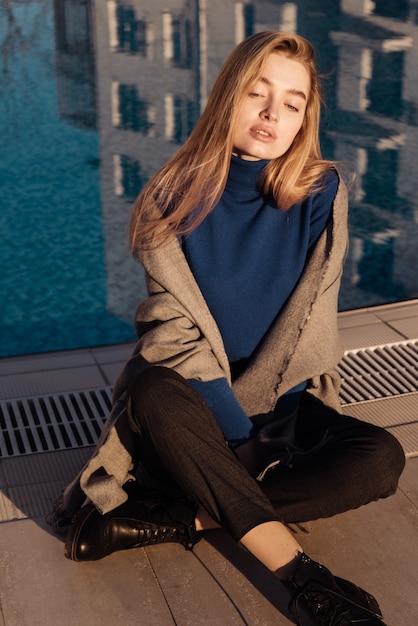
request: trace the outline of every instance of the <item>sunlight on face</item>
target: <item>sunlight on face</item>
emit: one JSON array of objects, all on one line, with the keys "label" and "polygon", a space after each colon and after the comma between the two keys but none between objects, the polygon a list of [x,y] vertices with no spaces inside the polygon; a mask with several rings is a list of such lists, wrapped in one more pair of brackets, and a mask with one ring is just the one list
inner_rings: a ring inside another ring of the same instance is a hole
[{"label": "sunlight on face", "polygon": [[282,156],[290,147],[302,125],[305,113],[310,87],[310,81],[308,73],[303,65],[282,53],[271,53],[268,59],[262,77],[251,89],[238,113],[236,128],[234,136],[234,154],[246,160],[273,159]]}]

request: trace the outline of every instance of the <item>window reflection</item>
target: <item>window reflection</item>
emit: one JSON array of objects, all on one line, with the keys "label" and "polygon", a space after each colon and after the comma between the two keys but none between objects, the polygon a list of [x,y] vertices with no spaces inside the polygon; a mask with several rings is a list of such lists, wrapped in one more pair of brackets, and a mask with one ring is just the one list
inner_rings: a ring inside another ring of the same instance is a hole
[{"label": "window reflection", "polygon": [[153,43],[153,23],[147,23],[145,19],[138,19],[136,9],[132,5],[113,0],[108,0],[109,40],[111,50],[122,53],[137,54],[146,57],[152,57],[154,52],[150,49]]},{"label": "window reflection", "polygon": [[139,97],[136,85],[122,84],[113,81],[112,90],[112,115],[113,125],[118,128],[124,130],[129,130],[147,135],[154,126],[154,107],[145,100]]},{"label": "window reflection", "polygon": [[187,139],[197,120],[197,114],[195,102],[183,97],[177,96],[169,93],[165,95],[165,136],[167,140],[177,143],[182,143]]},{"label": "window reflection", "polygon": [[368,87],[368,91],[370,102],[370,111],[393,117],[401,117],[403,112],[402,93],[403,70],[404,64],[404,52],[399,51],[397,52],[387,53],[379,51],[374,51],[372,64],[373,68],[373,75]]},{"label": "window reflection", "polygon": [[54,6],[57,79],[57,91],[59,115],[63,119],[80,128],[96,128],[96,121],[95,70],[91,26],[90,6],[82,0],[55,0]]},{"label": "window reflection", "polygon": [[253,3],[237,2],[235,6],[236,33],[235,38],[236,43],[239,43],[244,38],[253,34],[255,26],[255,8]]},{"label": "window reflection", "polygon": [[116,10],[118,43],[118,51],[122,51],[141,54],[145,56],[146,50],[146,24],[144,20],[136,20],[134,8],[130,7],[118,6]]},{"label": "window reflection", "polygon": [[396,18],[402,20],[406,20],[408,16],[410,9],[410,4],[409,0],[374,0],[375,12],[379,15],[387,17]]},{"label": "window reflection", "polygon": [[164,59],[179,67],[188,68],[192,68],[194,61],[194,49],[196,46],[196,38],[193,32],[193,21],[187,12],[181,12],[175,13],[171,11],[165,10],[162,16],[164,51]]},{"label": "window reflection", "polygon": [[118,154],[113,156],[114,176],[114,192],[116,196],[121,196],[127,199],[133,199],[137,196],[138,191],[146,182],[145,177],[142,175],[140,162],[124,154]]}]

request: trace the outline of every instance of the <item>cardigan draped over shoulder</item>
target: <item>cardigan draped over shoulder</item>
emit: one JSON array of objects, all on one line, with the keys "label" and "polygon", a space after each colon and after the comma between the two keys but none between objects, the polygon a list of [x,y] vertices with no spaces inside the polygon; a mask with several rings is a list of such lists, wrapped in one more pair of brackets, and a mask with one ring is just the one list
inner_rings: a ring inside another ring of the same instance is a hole
[{"label": "cardigan draped over shoulder", "polygon": [[178,241],[174,236],[158,248],[140,251],[140,260],[145,270],[149,297],[138,305],[135,318],[138,340],[132,355],[117,379],[113,392],[113,406],[92,456],[62,495],[61,508],[63,515],[71,516],[83,504],[86,497],[104,514],[126,501],[125,482],[133,478],[134,462],[134,445],[127,418],[125,397],[127,387],[134,376],[150,364],[173,368],[187,379],[193,378],[203,381],[225,378],[231,386],[239,402],[249,417],[272,411],[279,397],[302,381],[308,380],[308,391],[325,404],[341,411],[338,398],[339,378],[335,368],[342,355],[337,322],[338,294],[348,241],[347,222],[347,190],[340,177],[329,223],[317,243],[292,294],[244,371],[232,383],[229,364],[220,333],[194,278]]}]

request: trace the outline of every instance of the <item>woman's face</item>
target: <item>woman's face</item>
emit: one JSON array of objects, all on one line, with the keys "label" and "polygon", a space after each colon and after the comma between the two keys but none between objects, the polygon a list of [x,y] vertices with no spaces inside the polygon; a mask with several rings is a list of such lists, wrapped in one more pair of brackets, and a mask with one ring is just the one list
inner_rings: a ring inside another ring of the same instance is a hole
[{"label": "woman's face", "polygon": [[245,160],[273,159],[282,156],[290,147],[302,125],[305,113],[310,87],[310,79],[307,71],[301,63],[280,53],[272,53],[268,58],[263,75],[259,81],[251,88],[238,112],[234,137],[234,144],[233,153]]}]

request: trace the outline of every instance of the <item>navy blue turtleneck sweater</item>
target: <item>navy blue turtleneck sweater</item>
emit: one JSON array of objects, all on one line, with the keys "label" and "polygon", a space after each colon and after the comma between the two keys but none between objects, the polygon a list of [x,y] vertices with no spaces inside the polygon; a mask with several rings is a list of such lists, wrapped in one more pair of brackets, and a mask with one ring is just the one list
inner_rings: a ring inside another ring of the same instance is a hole
[{"label": "navy blue turtleneck sweater", "polygon": [[[338,176],[331,169],[325,181],[325,188],[285,211],[281,211],[260,194],[257,185],[258,177],[268,161],[249,161],[233,156],[226,187],[219,203],[205,219],[183,242],[183,249],[191,269],[222,335],[227,355],[231,363],[251,357],[298,282],[309,254],[327,224],[338,184]],[[224,378],[209,382],[189,381],[211,408],[227,440],[233,445],[252,437],[253,424],[240,406]],[[276,413],[287,414],[295,407],[305,385],[301,380],[301,385],[287,394],[276,409]]]}]

